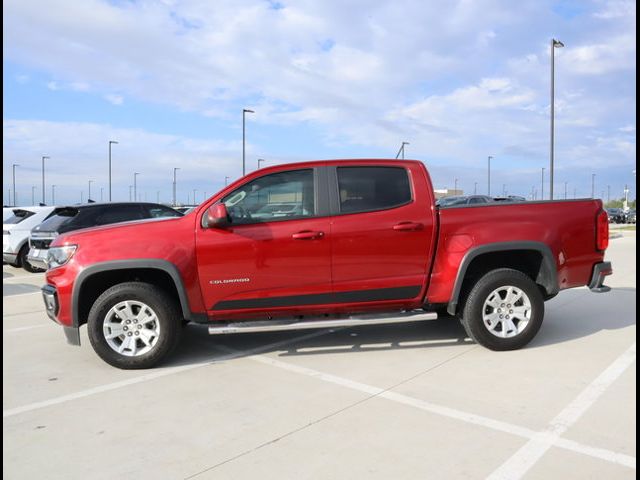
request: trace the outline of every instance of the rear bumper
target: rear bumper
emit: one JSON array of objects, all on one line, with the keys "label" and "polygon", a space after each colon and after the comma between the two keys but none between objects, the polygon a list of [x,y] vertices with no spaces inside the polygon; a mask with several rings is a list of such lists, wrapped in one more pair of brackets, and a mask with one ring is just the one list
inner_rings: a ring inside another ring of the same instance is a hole
[{"label": "rear bumper", "polygon": [[611,288],[603,284],[605,277],[613,273],[612,267],[610,262],[602,262],[594,265],[593,273],[588,287],[591,291],[599,293],[609,292]]},{"label": "rear bumper", "polygon": [[48,267],[46,260],[47,260],[47,254],[48,250],[38,249],[31,248],[27,256],[27,261],[34,267],[46,270]]}]

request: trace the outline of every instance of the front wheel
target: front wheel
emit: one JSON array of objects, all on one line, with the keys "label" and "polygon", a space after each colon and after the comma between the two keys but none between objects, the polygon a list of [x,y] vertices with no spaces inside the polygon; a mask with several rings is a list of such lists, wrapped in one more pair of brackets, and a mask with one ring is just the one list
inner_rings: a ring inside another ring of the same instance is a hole
[{"label": "front wheel", "polygon": [[136,369],[149,368],[159,363],[171,353],[178,343],[181,331],[180,324],[182,316],[175,302],[168,298],[165,292],[150,284],[139,282],[128,282],[113,286],[100,295],[91,308],[88,319],[88,335],[94,351],[106,362],[113,366],[124,369]]},{"label": "front wheel", "polygon": [[502,268],[490,272],[481,277],[469,292],[463,309],[461,322],[470,338],[480,344],[492,350],[502,351],[519,349],[529,343],[540,329],[544,315],[544,300],[540,290],[533,280],[520,271],[506,268]]}]

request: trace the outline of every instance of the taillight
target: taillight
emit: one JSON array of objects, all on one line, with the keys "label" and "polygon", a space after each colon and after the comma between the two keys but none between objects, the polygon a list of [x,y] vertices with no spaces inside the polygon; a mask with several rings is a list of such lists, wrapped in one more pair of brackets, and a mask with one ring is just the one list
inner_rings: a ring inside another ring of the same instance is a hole
[{"label": "taillight", "polygon": [[602,251],[606,250],[608,246],[609,240],[609,229],[608,216],[605,210],[601,210],[597,216],[596,223],[596,246],[597,250]]}]

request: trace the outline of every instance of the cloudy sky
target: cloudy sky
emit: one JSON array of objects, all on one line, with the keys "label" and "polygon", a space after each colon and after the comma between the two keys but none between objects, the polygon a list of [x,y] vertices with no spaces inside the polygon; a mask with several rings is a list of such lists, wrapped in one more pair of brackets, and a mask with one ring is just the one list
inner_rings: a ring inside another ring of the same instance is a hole
[{"label": "cloudy sky", "polygon": [[549,167],[549,129],[550,39],[556,37],[567,46],[556,51],[556,195],[564,196],[564,182],[568,182],[568,196],[590,196],[592,172],[596,174],[596,196],[621,196],[626,183],[635,197],[636,116],[635,1],[617,0],[518,1],[480,0],[437,1],[197,0],[132,1],[4,0],[3,5],[3,200],[7,203],[14,162],[19,205],[41,200],[41,155],[47,155],[47,202],[51,201],[51,183],[56,185],[56,202],[86,201],[89,179],[94,200],[108,189],[108,140],[120,142],[113,146],[113,200],[128,200],[134,172],[138,172],[138,191],[143,200],[170,202],[173,168],[178,166],[178,198],[182,202],[212,194],[224,184],[225,175],[235,180],[242,172],[242,108],[256,110],[247,116],[247,168],[256,169],[258,157],[270,164],[325,158],[394,158],[402,141],[407,141],[406,157],[425,161],[438,188],[458,186],[469,193],[487,191],[486,157],[492,154],[492,192],[540,196],[542,167]]}]

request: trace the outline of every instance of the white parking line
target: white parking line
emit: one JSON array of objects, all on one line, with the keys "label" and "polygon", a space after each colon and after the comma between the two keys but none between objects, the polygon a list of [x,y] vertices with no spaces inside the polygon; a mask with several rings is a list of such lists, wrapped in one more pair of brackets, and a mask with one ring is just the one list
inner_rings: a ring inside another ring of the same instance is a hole
[{"label": "white parking line", "polygon": [[566,407],[550,422],[546,430],[538,433],[532,438],[511,457],[488,477],[492,480],[507,479],[512,480],[522,478],[530,469],[553,445],[558,444],[561,435],[565,433],[597,400],[606,390],[636,359],[636,345],[635,343],[619,357],[589,385]]},{"label": "white parking line", "polygon": [[48,323],[44,324],[32,325],[28,326],[20,327],[4,330],[4,333],[10,333],[19,332],[23,331],[28,330],[50,326],[54,326],[54,324],[52,323]]},{"label": "white parking line", "polygon": [[246,351],[236,351],[232,354],[227,355],[210,360],[189,365],[157,370],[150,373],[117,382],[111,383],[80,391],[43,401],[33,403],[3,411],[3,418],[5,418],[78,399],[148,381],[174,374],[229,360],[246,355],[254,355],[275,349],[301,341],[323,335],[330,332],[327,330],[322,330],[308,334],[257,347]]},{"label": "white parking line", "polygon": [[[430,413],[442,416],[528,439],[532,441],[539,437],[540,433],[530,429],[498,420],[444,406],[435,404],[377,387],[285,362],[261,355],[246,356],[247,359],[314,378],[323,381],[365,393],[372,397],[379,397],[426,411]],[[557,438],[549,446],[553,445],[577,453],[597,458],[633,469],[636,469],[636,458],[631,456],[608,450],[589,446],[573,441]],[[216,347],[231,354],[239,351],[223,346]],[[635,346],[632,354],[635,360]]]},{"label": "white parking line", "polygon": [[12,294],[4,295],[3,293],[3,297],[6,298],[10,297],[12,298],[30,295],[34,295],[36,294],[40,295],[43,294],[39,291],[35,292],[31,292],[18,294]]}]

